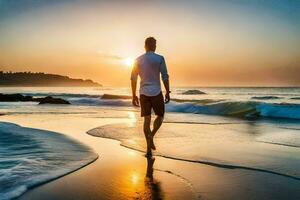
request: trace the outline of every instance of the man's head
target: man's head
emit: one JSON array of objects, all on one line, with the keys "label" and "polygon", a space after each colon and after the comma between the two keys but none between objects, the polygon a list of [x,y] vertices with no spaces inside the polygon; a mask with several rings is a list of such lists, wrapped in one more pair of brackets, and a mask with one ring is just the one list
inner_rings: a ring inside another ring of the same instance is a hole
[{"label": "man's head", "polygon": [[146,37],[145,44],[145,50],[148,51],[153,51],[153,53],[156,49],[156,39],[153,37],[148,37],[147,39]]}]

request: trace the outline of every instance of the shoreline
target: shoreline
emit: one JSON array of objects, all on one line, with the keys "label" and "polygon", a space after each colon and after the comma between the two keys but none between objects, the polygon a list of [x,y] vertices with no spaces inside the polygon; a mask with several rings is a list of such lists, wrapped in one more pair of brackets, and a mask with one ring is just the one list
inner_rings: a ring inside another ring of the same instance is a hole
[{"label": "shoreline", "polygon": [[[298,177],[281,173],[274,171],[263,169],[250,167],[239,165],[233,165],[225,164],[214,162],[207,161],[201,160],[196,160],[188,159],[177,157],[169,156],[160,154],[156,154],[154,151],[153,155],[154,157],[158,157],[166,159],[174,160],[179,161],[193,163],[197,163],[210,166],[213,167],[228,169],[235,169],[244,170],[255,171],[260,172],[267,173],[288,178],[300,181],[300,177]],[[147,152],[132,147],[122,143],[122,141],[117,139],[103,136],[98,136],[91,134],[88,132],[86,133],[94,137],[98,137],[100,138],[114,140],[119,142],[120,146],[136,151],[141,153],[145,153]],[[294,147],[299,148],[296,146],[288,146],[290,147]]]},{"label": "shoreline", "polygon": [[[0,132],[1,136],[1,145],[4,141],[8,143],[6,148],[4,144],[1,148],[1,163],[2,165],[0,171],[0,199],[14,199],[18,198],[28,191],[32,189],[60,178],[72,173],[96,161],[100,157],[91,148],[72,138],[61,133],[21,126],[15,123],[0,121],[1,128]],[[5,151],[10,149],[15,150],[11,152]],[[21,145],[24,140],[25,144]]]},{"label": "shoreline", "polygon": [[[120,165],[119,161],[115,162],[116,157],[123,159],[123,163],[130,161],[132,162],[130,167],[136,171],[138,166],[141,175],[134,176],[126,181],[131,182],[131,186],[123,186],[123,189],[125,191],[143,182],[144,176],[146,176],[148,166],[145,166],[145,160],[147,160],[142,154],[128,149],[119,145],[119,142],[111,139],[102,139],[93,137],[88,135],[84,132],[78,132],[75,134],[82,134],[94,140],[93,144],[88,145],[94,152],[98,154],[98,158],[89,164],[84,166],[79,169],[47,182],[30,189],[18,198],[16,199],[41,199],[41,195],[45,199],[68,199],[73,195],[74,187],[69,185],[70,179],[74,179],[77,181],[70,181],[75,185],[82,184],[78,182],[94,181],[106,185],[110,180],[110,176],[105,178],[109,180],[103,181],[96,180],[93,176],[95,170],[103,176],[106,172],[99,172],[98,168],[117,168],[113,174],[117,175],[116,180],[120,179],[116,172],[122,170],[122,165]],[[171,191],[164,191],[163,198],[172,199],[181,199],[185,196],[187,196],[191,199],[196,199],[189,185],[185,183],[175,175],[168,172],[158,171],[155,168],[153,173],[158,173],[165,178],[166,185],[171,185],[175,183],[178,186],[175,186],[179,192],[173,194],[173,189]],[[111,199],[113,194],[117,192],[122,188],[112,188],[108,194],[105,190],[93,189],[94,197],[87,197],[91,191],[87,188],[84,189],[75,187],[83,194],[76,196],[76,199]],[[24,127],[37,128],[39,129],[55,131],[64,135],[70,137],[69,133],[63,131],[59,132],[57,130],[48,129],[44,126],[39,126],[40,122],[34,123],[22,123],[22,116],[16,120],[6,119],[0,119],[0,121],[15,123]],[[112,197],[115,199],[120,199],[135,198],[137,195],[136,191],[133,191],[128,194],[123,194],[117,197]],[[106,155],[107,159],[103,162],[103,157],[105,156],[104,149],[108,149],[115,151],[114,156]],[[134,188],[144,196],[152,195],[147,193],[143,195],[145,188]],[[97,148],[95,150],[95,145],[105,145],[105,148],[100,148],[103,151],[99,152]],[[64,191],[63,194],[61,188],[69,188],[68,192]],[[86,145],[86,141],[80,140],[78,141]],[[6,118],[12,118],[17,119],[11,115]],[[78,138],[71,136],[72,139],[78,140]],[[82,174],[86,173],[90,174],[87,176]],[[86,178],[86,181],[81,180]]]},{"label": "shoreline", "polygon": [[[264,199],[268,198],[273,199],[300,199],[300,194],[298,191],[300,184],[299,180],[292,180],[286,177],[280,177],[262,172],[255,172],[239,169],[224,169],[217,167],[196,163],[192,163],[156,156],[154,165],[152,169],[152,183],[146,183],[149,166],[150,161],[145,158],[142,153],[123,147],[120,142],[113,139],[108,139],[90,136],[86,132],[92,128],[111,123],[129,122],[125,119],[83,118],[79,116],[53,115],[43,115],[42,119],[39,115],[33,115],[20,114],[1,116],[0,121],[4,121],[18,124],[25,127],[35,128],[53,131],[69,136],[90,147],[98,154],[99,158],[90,164],[74,172],[52,181],[32,189],[27,192],[18,199],[52,199],[121,199],[136,198],[153,199],[159,195],[164,199],[181,199],[185,198],[194,199],[204,198],[205,199]],[[30,116],[30,121],[24,119],[24,116]],[[158,193],[154,193],[156,187],[160,188]],[[269,187],[263,188],[266,185],[272,185]]]}]

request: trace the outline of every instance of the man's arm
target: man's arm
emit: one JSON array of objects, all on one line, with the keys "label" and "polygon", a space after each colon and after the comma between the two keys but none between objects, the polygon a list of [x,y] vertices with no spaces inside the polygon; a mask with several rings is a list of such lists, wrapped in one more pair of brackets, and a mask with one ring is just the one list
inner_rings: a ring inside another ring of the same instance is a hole
[{"label": "man's arm", "polygon": [[137,80],[131,80],[131,84],[132,94],[133,97],[136,96],[136,92]]},{"label": "man's arm", "polygon": [[170,90],[169,81],[169,77],[165,61],[165,60],[162,56],[162,61],[160,67],[161,76],[163,81],[164,86],[166,91],[165,98],[165,103],[168,103],[170,100]]},{"label": "man's arm", "polygon": [[168,103],[170,100],[170,91],[169,87],[170,89],[169,84],[169,79],[165,79],[167,80],[163,80],[163,83],[166,91],[165,98],[165,103]]},{"label": "man's arm", "polygon": [[137,66],[135,62],[134,65],[132,69],[131,76],[131,81],[132,97],[132,104],[135,106],[139,106],[139,100],[137,96],[136,95],[137,78],[138,77]]},{"label": "man's arm", "polygon": [[135,106],[139,106],[139,100],[137,96],[136,95],[136,90],[137,80],[131,80],[132,95],[132,104]]}]

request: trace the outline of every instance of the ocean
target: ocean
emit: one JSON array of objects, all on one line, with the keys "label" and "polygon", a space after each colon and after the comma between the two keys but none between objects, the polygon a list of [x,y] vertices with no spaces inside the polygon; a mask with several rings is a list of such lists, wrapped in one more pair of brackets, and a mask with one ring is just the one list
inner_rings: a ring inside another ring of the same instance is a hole
[{"label": "ocean", "polygon": [[[166,105],[166,114],[164,122],[155,139],[157,150],[154,155],[173,159],[231,169],[238,169],[263,172],[300,181],[300,88],[230,88],[180,87],[172,89],[171,102]],[[9,199],[20,195],[30,188],[69,173],[95,160],[97,156],[87,147],[72,139],[58,133],[22,127],[15,124],[0,122],[0,199]],[[30,121],[30,115],[77,115],[84,117],[109,118],[117,119],[122,118],[130,119],[132,123],[124,124],[109,124],[99,127],[91,127],[87,134],[93,136],[114,139],[120,141],[123,146],[143,152],[145,148],[144,136],[142,132],[142,123],[138,108],[131,106],[131,100],[123,96],[101,99],[104,94],[123,95],[130,95],[130,88],[99,87],[95,88],[33,87],[6,87],[0,89],[0,93],[17,93],[39,97],[50,96],[63,98],[70,101],[71,105],[39,105],[35,102],[0,102],[0,114],[9,115],[25,115]]]}]

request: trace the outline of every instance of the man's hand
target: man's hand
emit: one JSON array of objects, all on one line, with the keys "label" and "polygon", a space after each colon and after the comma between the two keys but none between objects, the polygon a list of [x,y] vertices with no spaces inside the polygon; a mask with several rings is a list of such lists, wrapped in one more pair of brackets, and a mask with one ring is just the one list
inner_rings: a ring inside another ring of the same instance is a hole
[{"label": "man's hand", "polygon": [[170,99],[170,92],[166,92],[165,97],[165,104],[169,103]]},{"label": "man's hand", "polygon": [[139,100],[137,96],[135,94],[132,98],[132,104],[135,106],[139,107]]}]

